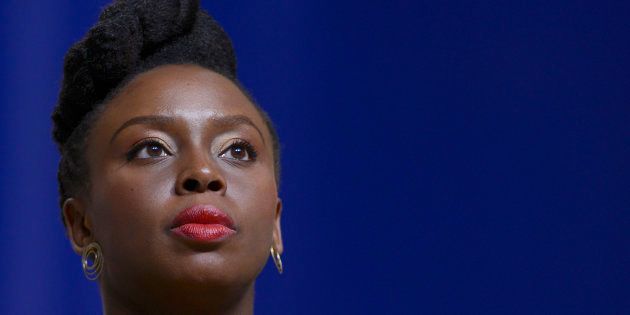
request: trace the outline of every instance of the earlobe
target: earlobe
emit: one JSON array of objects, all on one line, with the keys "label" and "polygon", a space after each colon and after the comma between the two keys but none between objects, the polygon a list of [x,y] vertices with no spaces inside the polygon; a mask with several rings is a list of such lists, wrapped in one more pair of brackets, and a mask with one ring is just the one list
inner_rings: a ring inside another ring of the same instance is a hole
[{"label": "earlobe", "polygon": [[280,255],[283,253],[283,245],[281,229],[281,225],[282,203],[282,199],[278,198],[276,206],[274,222],[273,239],[273,245]]},{"label": "earlobe", "polygon": [[85,204],[76,198],[69,198],[64,201],[62,209],[63,217],[67,234],[73,249],[77,254],[81,254],[84,247],[91,242],[92,235],[92,231],[91,223],[86,214],[85,208]]}]

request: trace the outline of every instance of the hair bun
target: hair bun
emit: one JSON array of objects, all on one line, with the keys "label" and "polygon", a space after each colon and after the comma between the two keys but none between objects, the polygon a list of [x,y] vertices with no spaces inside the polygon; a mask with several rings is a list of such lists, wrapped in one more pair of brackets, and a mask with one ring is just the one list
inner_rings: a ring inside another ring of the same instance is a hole
[{"label": "hair bun", "polygon": [[102,84],[106,86],[110,83],[117,82],[131,72],[138,64],[142,58],[152,54],[155,49],[167,42],[190,31],[194,23],[200,2],[192,0],[122,0],[114,3],[105,9],[101,14],[98,22],[89,32],[85,40],[85,45],[88,57],[91,61],[90,65],[97,84]]},{"label": "hair bun", "polygon": [[[84,40],[83,44],[85,48],[89,71],[94,79],[96,86],[103,88],[105,91],[109,91],[111,85],[119,81],[133,69],[139,61],[143,45],[143,32],[138,18],[131,8],[127,6],[121,1],[106,8],[101,15],[98,23],[91,28]],[[96,91],[98,96],[103,96],[101,91]]]},{"label": "hair bun", "polygon": [[199,7],[199,1],[190,0],[168,1],[139,0],[133,2],[134,9],[142,27],[144,39],[144,49],[149,50],[163,42],[171,39],[176,36],[190,31],[194,24]]}]

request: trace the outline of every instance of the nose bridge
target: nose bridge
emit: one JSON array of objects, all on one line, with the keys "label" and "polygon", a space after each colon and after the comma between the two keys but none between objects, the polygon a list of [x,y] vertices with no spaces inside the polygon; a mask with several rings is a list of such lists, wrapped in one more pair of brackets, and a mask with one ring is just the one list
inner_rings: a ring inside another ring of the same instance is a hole
[{"label": "nose bridge", "polygon": [[176,183],[176,191],[180,194],[186,194],[198,192],[205,192],[209,190],[217,192],[224,192],[226,187],[225,181],[223,178],[215,160],[211,158],[210,150],[199,145],[190,145],[188,150],[181,152],[180,159],[180,169]]},{"label": "nose bridge", "polygon": [[199,172],[202,174],[209,174],[214,165],[211,165],[213,162],[210,157],[208,152],[204,152],[201,148],[196,148],[196,147],[189,150],[184,155],[183,168],[184,170],[188,169],[194,172]]}]

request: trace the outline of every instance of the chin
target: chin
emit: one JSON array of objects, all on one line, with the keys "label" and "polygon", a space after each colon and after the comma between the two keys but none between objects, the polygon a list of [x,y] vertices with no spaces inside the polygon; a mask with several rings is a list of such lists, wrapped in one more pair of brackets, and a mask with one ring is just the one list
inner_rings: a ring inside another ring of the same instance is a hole
[{"label": "chin", "polygon": [[252,265],[252,260],[245,261],[224,256],[214,250],[213,252],[195,253],[182,260],[180,265],[178,263],[177,281],[184,281],[190,285],[204,287],[240,287],[249,283],[252,283],[259,273],[262,268],[259,264]]}]

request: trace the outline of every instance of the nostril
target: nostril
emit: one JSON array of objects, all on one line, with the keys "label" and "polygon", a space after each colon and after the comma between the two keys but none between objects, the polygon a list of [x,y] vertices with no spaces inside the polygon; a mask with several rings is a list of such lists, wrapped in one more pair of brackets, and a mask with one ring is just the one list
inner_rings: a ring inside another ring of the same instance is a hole
[{"label": "nostril", "polygon": [[196,191],[199,185],[199,183],[197,180],[191,179],[187,179],[183,184],[184,189],[185,189],[188,191]]},{"label": "nostril", "polygon": [[221,190],[223,186],[221,182],[217,180],[213,181],[211,181],[208,185],[208,189],[215,192]]}]

